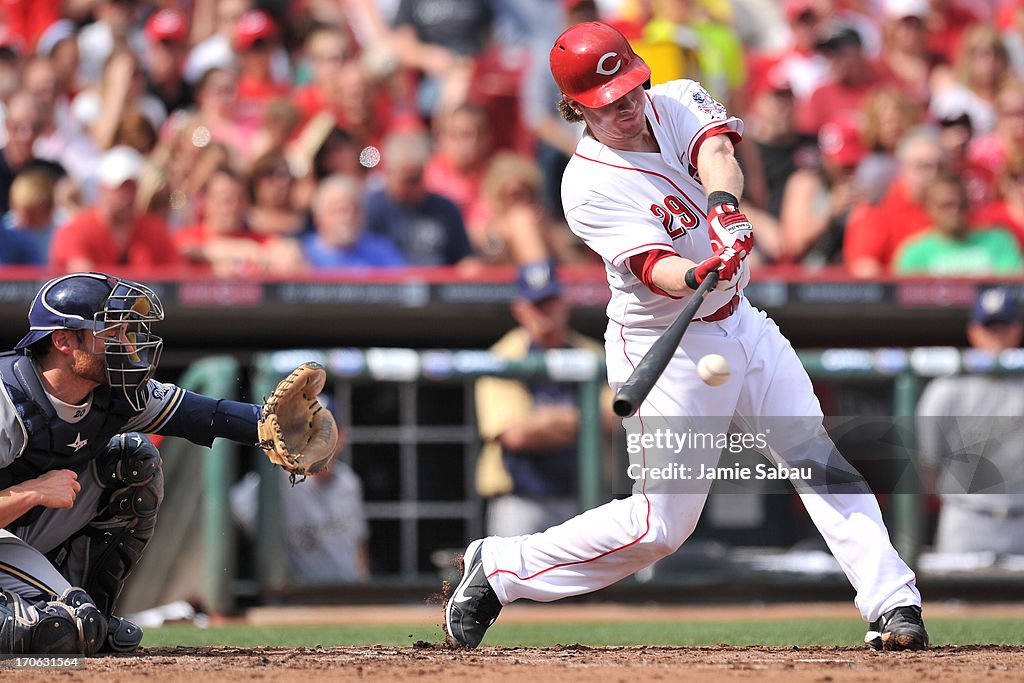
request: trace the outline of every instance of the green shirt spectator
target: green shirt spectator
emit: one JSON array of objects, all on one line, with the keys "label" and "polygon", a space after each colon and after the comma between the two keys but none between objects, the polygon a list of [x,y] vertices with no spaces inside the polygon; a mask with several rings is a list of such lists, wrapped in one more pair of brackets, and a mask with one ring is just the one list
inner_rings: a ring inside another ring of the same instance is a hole
[{"label": "green shirt spectator", "polygon": [[1020,274],[1024,269],[1024,264],[1015,237],[1007,230],[1000,228],[970,230],[962,239],[952,238],[932,230],[908,241],[897,258],[895,269],[898,274],[952,275],[956,276]]},{"label": "green shirt spectator", "polygon": [[893,270],[900,275],[963,276],[1007,275],[1024,273],[1024,263],[1014,235],[1008,230],[996,227],[981,229],[972,228],[968,220],[969,205],[964,184],[958,176],[941,172],[924,190],[924,206],[931,220],[931,227],[925,232],[906,241],[894,259]]}]

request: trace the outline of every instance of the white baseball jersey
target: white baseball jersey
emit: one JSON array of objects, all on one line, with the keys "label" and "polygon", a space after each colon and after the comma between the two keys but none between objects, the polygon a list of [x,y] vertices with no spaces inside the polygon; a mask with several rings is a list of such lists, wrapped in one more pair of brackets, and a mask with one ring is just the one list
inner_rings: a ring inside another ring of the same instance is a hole
[{"label": "white baseball jersey", "polygon": [[[607,310],[610,322],[629,328],[639,324],[651,327],[665,327],[674,321],[689,297],[674,298],[652,292],[628,268],[629,257],[654,249],[673,251],[698,263],[713,254],[708,232],[706,190],[697,178],[696,159],[703,141],[716,134],[731,134],[737,139],[743,134],[743,121],[731,116],[698,82],[682,79],[658,85],[646,91],[646,117],[661,150],[657,152],[634,152],[612,149],[585,133],[563,175],[562,199],[569,228],[603,258],[612,294]],[[733,299],[734,291],[711,291],[698,311],[697,318],[710,315]],[[736,291],[740,291],[749,279],[745,269]]]}]

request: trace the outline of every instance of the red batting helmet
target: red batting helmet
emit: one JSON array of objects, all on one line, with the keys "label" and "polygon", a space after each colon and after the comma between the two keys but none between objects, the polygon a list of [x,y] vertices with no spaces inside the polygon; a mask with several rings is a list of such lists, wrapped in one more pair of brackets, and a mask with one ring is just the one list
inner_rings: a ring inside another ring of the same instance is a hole
[{"label": "red batting helmet", "polygon": [[550,52],[549,60],[551,72],[561,92],[589,108],[601,107],[612,103],[649,79],[651,74],[650,68],[633,50],[626,38],[615,28],[600,22],[586,22],[570,27],[557,38]]}]

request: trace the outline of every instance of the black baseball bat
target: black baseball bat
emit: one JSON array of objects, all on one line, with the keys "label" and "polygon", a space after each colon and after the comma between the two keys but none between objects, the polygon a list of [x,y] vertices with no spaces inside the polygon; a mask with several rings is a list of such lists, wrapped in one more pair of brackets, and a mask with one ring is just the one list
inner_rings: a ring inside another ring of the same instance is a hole
[{"label": "black baseball bat", "polygon": [[628,417],[634,414],[650,392],[673,356],[683,336],[707,294],[718,284],[719,276],[718,271],[712,271],[703,280],[676,319],[660,338],[656,340],[615,395],[613,402],[613,410],[619,417]]}]

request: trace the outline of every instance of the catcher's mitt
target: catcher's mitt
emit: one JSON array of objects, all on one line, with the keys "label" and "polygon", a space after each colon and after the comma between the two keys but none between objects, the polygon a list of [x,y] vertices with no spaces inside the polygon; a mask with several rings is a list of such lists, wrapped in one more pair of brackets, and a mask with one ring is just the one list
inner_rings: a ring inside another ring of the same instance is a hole
[{"label": "catcher's mitt", "polygon": [[305,362],[281,381],[265,401],[258,425],[259,445],[273,463],[281,466],[295,477],[316,473],[325,467],[335,453],[338,440],[338,428],[332,415],[316,400],[326,381],[326,369],[317,362]]}]

